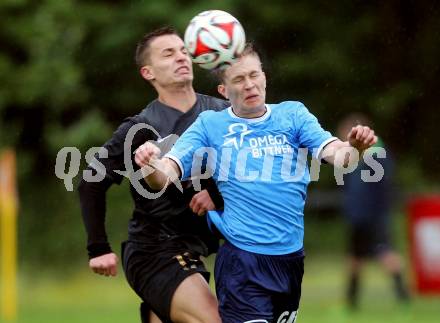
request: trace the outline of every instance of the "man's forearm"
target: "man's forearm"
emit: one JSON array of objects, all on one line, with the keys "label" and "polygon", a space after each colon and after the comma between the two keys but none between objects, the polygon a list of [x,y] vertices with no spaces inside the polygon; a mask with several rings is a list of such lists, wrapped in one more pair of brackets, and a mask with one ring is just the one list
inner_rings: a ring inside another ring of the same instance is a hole
[{"label": "man's forearm", "polygon": [[102,182],[87,182],[83,179],[79,184],[78,189],[83,220],[86,230],[88,238],[87,244],[87,248],[90,259],[91,258],[106,254],[112,251],[107,239],[107,236],[105,228],[106,193],[108,189],[113,183],[106,177]]},{"label": "man's forearm", "polygon": [[329,163],[337,167],[347,167],[353,163],[357,163],[359,159],[360,153],[356,148],[350,145],[348,141],[335,140],[327,145],[324,149],[322,153],[322,158]]},{"label": "man's forearm", "polygon": [[335,140],[328,144],[324,149],[321,157],[336,167],[347,167],[358,163],[360,156],[367,149],[377,143],[377,136],[375,136],[374,132],[375,131],[366,126],[358,125],[351,129],[347,135],[347,141]]},{"label": "man's forearm", "polygon": [[179,181],[180,175],[180,170],[176,163],[170,159],[166,158],[160,159],[154,159],[150,160],[149,165],[143,168],[144,178],[147,183],[151,188],[156,190],[160,190],[167,186],[172,182]]}]

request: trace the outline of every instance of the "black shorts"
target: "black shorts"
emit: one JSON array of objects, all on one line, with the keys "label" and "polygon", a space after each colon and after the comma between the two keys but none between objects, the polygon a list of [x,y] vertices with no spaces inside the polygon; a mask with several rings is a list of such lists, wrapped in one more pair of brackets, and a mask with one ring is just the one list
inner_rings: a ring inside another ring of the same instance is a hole
[{"label": "black shorts", "polygon": [[366,225],[356,225],[352,226],[350,230],[349,253],[353,256],[359,258],[366,258],[380,256],[384,252],[392,248],[391,247],[389,233],[387,227],[379,223],[370,223]]},{"label": "black shorts", "polygon": [[127,241],[122,244],[122,262],[126,278],[132,288],[149,308],[165,323],[171,322],[170,315],[170,310],[172,298],[177,288],[184,279],[193,274],[199,273],[209,282],[209,273],[200,259],[199,255],[184,248],[151,248],[150,246],[140,243]]}]

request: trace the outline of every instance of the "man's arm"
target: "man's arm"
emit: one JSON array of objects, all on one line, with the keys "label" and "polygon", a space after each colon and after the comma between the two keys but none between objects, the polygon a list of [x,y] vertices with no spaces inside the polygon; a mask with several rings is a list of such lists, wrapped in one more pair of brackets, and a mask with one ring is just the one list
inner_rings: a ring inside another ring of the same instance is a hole
[{"label": "man's arm", "polygon": [[212,198],[209,193],[206,189],[204,189],[193,196],[190,202],[189,206],[193,212],[194,213],[200,216],[205,215],[207,211],[216,209],[216,206]]},{"label": "man's arm", "polygon": [[87,247],[89,258],[89,266],[95,273],[107,276],[115,276],[117,272],[118,257],[112,250],[108,242],[105,228],[106,198],[106,193],[112,182],[106,177],[102,182],[87,182],[83,179],[78,186],[83,221],[86,229],[88,238]]},{"label": "man's arm", "polygon": [[201,180],[201,185],[202,191],[206,190],[214,205],[215,205],[215,209],[220,210],[224,208],[224,202],[223,197],[220,192],[218,187],[213,178],[212,177],[210,178]]},{"label": "man's arm", "polygon": [[[99,172],[104,176],[103,180],[98,182],[89,182],[85,180],[81,181],[78,188],[82,215],[87,234],[87,247],[89,259],[89,267],[96,273],[108,276],[115,276],[117,272],[118,257],[112,250],[108,241],[105,227],[106,209],[106,193],[110,186],[114,184],[120,184],[124,177],[116,171],[125,170],[124,155],[124,146],[125,140],[130,129],[142,120],[134,118],[127,118],[118,128],[110,139],[102,146],[107,155],[100,157],[99,154],[94,157],[97,159],[92,161],[87,168],[92,174]],[[141,129],[135,135],[132,142],[132,147],[136,147],[147,140],[153,138],[147,129]],[[127,152],[131,155],[131,151]]]},{"label": "man's arm", "polygon": [[141,145],[135,150],[134,160],[141,169],[148,185],[152,188],[158,190],[162,189],[167,186],[173,181],[178,188],[181,186],[180,179],[189,179],[192,175],[192,167],[194,159],[198,150],[205,147],[209,147],[209,141],[207,137],[207,132],[203,121],[204,117],[212,116],[213,111],[206,111],[199,116],[196,120],[182,135],[176,142],[171,150],[166,156],[159,160],[162,151],[156,145],[148,141]]},{"label": "man's arm", "polygon": [[167,186],[171,183],[179,180],[181,176],[181,172],[176,162],[168,158],[159,159],[161,152],[157,146],[150,142],[146,142],[137,149],[135,153],[135,162],[141,168],[144,175],[144,179],[151,188],[156,190],[160,190]]},{"label": "man's arm", "polygon": [[327,162],[338,167],[347,167],[352,162],[354,162],[353,158],[349,158],[354,154],[356,149],[359,157],[365,150],[374,145],[377,141],[377,137],[372,129],[365,126],[359,125],[352,128],[347,135],[347,141],[335,140],[325,146],[321,154],[322,158]]}]

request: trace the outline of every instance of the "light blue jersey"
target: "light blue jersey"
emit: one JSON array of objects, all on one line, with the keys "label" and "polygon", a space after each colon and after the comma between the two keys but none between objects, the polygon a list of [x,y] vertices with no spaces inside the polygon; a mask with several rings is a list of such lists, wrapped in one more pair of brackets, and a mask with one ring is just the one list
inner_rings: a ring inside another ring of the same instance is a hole
[{"label": "light blue jersey", "polygon": [[207,161],[207,168],[212,171],[212,175],[224,199],[224,212],[211,211],[208,216],[227,240],[240,249],[260,254],[277,255],[292,253],[303,247],[304,226],[303,215],[307,186],[310,180],[307,164],[307,153],[318,159],[320,152],[326,144],[336,139],[328,132],[323,130],[317,120],[302,103],[289,101],[278,104],[266,104],[267,111],[261,118],[247,119],[236,116],[231,108],[219,112],[209,111],[202,113],[191,127],[187,129],[166,157],[173,159],[180,167],[183,179],[193,178],[200,174],[202,160]]}]

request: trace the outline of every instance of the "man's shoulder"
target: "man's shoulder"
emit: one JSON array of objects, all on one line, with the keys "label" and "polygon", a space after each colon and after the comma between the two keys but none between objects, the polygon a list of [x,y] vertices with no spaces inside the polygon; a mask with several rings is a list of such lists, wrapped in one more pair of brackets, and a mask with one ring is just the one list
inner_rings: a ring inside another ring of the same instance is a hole
[{"label": "man's shoulder", "polygon": [[203,94],[197,93],[197,97],[198,103],[203,110],[212,110],[219,111],[224,109],[231,105],[230,104],[229,102],[219,98]]},{"label": "man's shoulder", "polygon": [[[156,119],[154,117],[154,113],[153,109],[154,109],[153,101],[144,108],[137,114],[125,117],[116,129],[112,135],[112,139],[118,139],[125,140],[127,133],[131,131],[135,131],[136,132],[141,129],[144,128],[143,124],[151,125],[152,120]],[[142,128],[137,128],[138,126]]]},{"label": "man's shoulder", "polygon": [[309,115],[309,111],[303,103],[299,101],[285,101],[275,104],[269,104],[271,108],[273,117],[284,118],[288,118],[293,121],[298,119],[302,119]]},{"label": "man's shoulder", "polygon": [[146,106],[139,111],[139,113],[131,115],[125,117],[121,123],[120,126],[122,126],[128,123],[128,124],[145,123],[150,119],[153,113],[154,115],[154,110],[157,109],[157,100],[155,100],[151,102]]},{"label": "man's shoulder", "polygon": [[304,108],[305,107],[303,103],[299,101],[284,101],[279,103],[273,104],[269,104],[269,105],[272,109],[275,112],[294,111],[296,111]]},{"label": "man's shoulder", "polygon": [[146,121],[154,115],[157,111],[159,109],[164,105],[156,99],[149,103],[137,114],[131,117],[135,120],[139,122],[144,122]]},{"label": "man's shoulder", "polygon": [[218,122],[218,121],[223,119],[228,116],[228,114],[227,109],[223,109],[221,110],[206,110],[200,113],[199,118],[200,118],[205,122],[215,121]]}]

